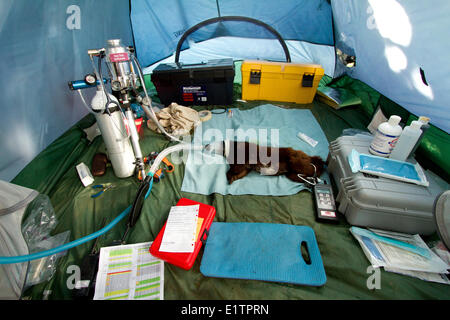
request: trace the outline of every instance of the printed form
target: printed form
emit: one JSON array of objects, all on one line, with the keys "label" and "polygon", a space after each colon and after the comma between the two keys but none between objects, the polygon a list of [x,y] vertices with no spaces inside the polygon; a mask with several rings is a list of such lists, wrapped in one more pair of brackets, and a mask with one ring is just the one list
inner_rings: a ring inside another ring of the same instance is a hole
[{"label": "printed form", "polygon": [[184,252],[188,253],[194,251],[196,239],[197,238],[198,222],[199,205],[193,205],[189,206],[173,206],[170,210],[159,251],[165,252],[177,252],[179,253]]},{"label": "printed form", "polygon": [[164,262],[152,256],[149,251],[152,242],[106,247],[101,248],[100,255],[98,274],[97,274],[94,300],[163,300],[164,294]]}]

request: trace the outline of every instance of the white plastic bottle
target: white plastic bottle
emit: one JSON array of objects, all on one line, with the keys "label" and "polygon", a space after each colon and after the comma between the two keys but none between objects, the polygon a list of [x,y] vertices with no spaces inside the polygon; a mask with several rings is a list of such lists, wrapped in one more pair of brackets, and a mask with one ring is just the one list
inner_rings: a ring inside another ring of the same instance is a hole
[{"label": "white plastic bottle", "polygon": [[369,148],[370,153],[379,156],[388,158],[394,148],[397,141],[402,132],[402,129],[399,123],[401,119],[400,116],[392,115],[387,122],[384,122],[379,125]]},{"label": "white plastic bottle", "polygon": [[414,147],[407,158],[414,156],[415,152],[419,146],[423,137],[425,133],[430,127],[429,120],[430,120],[429,118],[424,116],[420,116],[417,121],[423,122],[421,127],[422,133],[415,145]]},{"label": "white plastic bottle", "polygon": [[421,126],[424,124],[420,121],[412,121],[409,126],[405,127],[395,147],[391,153],[390,158],[401,161],[405,161],[419,139],[422,133]]}]

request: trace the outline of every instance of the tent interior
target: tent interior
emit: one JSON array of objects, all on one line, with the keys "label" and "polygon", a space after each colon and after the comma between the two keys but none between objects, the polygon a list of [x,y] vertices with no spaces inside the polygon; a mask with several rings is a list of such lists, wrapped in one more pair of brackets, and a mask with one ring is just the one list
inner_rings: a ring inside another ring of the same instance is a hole
[{"label": "tent interior", "polygon": [[[322,160],[327,159],[328,145],[350,129],[369,135],[368,126],[377,112],[381,111],[386,118],[395,115],[401,116],[401,125],[406,126],[421,116],[429,118],[430,126],[415,153],[415,158],[426,172],[444,191],[450,189],[450,163],[447,157],[450,151],[450,72],[448,31],[450,27],[450,2],[437,0],[432,5],[419,0],[282,0],[278,1],[234,0],[150,0],[52,1],[1,0],[0,7],[1,70],[14,80],[0,79],[3,102],[0,130],[0,180],[36,191],[50,200],[57,221],[51,231],[53,236],[70,230],[69,242],[93,234],[133,204],[141,183],[136,177],[118,178],[109,165],[104,175],[95,177],[95,185],[115,185],[96,198],[92,198],[92,185],[84,187],[75,167],[82,162],[90,168],[95,154],[108,152],[101,134],[90,140],[86,130],[96,124],[95,114],[85,108],[79,95],[66,84],[83,78],[96,67],[89,58],[88,50],[105,47],[109,39],[121,39],[122,44],[133,47],[138,61],[142,68],[145,87],[155,105],[164,108],[151,76],[160,63],[174,63],[177,44],[186,31],[205,20],[220,17],[240,16],[258,20],[275,29],[286,43],[292,63],[321,65],[325,73],[317,86],[345,90],[359,101],[343,108],[334,108],[315,97],[314,101],[305,104],[267,100],[242,100],[243,78],[241,67],[246,60],[285,62],[286,58],[280,42],[268,29],[246,21],[222,21],[204,26],[191,33],[182,44],[179,61],[187,65],[218,59],[233,59],[234,70],[232,103],[224,105],[192,105],[194,111],[209,110],[213,116],[225,122],[230,119],[220,110],[234,110],[232,121],[261,115],[261,128],[285,119],[274,119],[285,112],[311,115],[320,130],[320,136],[311,136],[327,148]],[[185,270],[169,263],[164,264],[163,293],[166,300],[241,300],[360,299],[450,299],[448,284],[427,281],[403,274],[381,270],[381,288],[370,287],[371,263],[350,230],[351,225],[341,213],[337,224],[317,222],[313,194],[309,188],[291,184],[287,193],[277,192],[276,186],[244,188],[223,193],[214,188],[196,193],[209,172],[199,170],[197,176],[190,176],[186,162],[180,162],[156,184],[143,202],[139,218],[127,234],[127,245],[154,241],[167,219],[171,208],[183,197],[215,207],[214,223],[261,223],[312,227],[314,231],[326,275],[326,283],[321,286],[298,285],[284,282],[205,276],[200,270],[204,248],[199,253],[191,269]],[[72,278],[71,266],[79,266],[94,247],[107,247],[122,237],[127,227],[125,218],[100,237],[73,247],[60,256],[46,280],[16,289],[16,298],[37,300],[46,299],[74,299],[73,287],[68,285]],[[138,135],[143,156],[178,144],[146,126],[144,122]],[[85,101],[91,101],[96,93],[92,87],[82,91]],[[438,234],[422,236],[427,243],[439,241]],[[5,277],[9,277],[12,271],[0,264]],[[300,118],[285,120],[290,123],[302,123]],[[8,233],[0,223],[0,234]],[[27,261],[16,265],[28,266]]]}]

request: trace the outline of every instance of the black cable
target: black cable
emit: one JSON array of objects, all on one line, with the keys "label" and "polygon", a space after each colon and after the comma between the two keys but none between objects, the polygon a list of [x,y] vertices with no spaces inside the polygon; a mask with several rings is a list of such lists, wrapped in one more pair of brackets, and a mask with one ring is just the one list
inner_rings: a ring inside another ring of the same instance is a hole
[{"label": "black cable", "polygon": [[220,11],[219,0],[216,0],[217,11],[218,13],[218,17],[222,16],[221,15]]},{"label": "black cable", "polygon": [[291,59],[288,48],[285,42],[280,34],[273,28],[269,25],[261,21],[252,18],[240,16],[223,16],[209,19],[199,23],[188,29],[183,35],[180,39],[177,45],[175,57],[175,63],[178,63],[180,54],[181,47],[184,42],[189,35],[204,26],[215,23],[225,21],[240,21],[253,23],[260,26],[264,27],[276,37],[280,43],[282,47],[286,57],[286,62],[291,62]]}]

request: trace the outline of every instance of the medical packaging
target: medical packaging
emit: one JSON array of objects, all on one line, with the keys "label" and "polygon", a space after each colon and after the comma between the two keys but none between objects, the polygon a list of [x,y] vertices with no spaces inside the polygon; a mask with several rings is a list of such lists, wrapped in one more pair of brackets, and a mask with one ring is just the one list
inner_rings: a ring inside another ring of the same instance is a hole
[{"label": "medical packaging", "polygon": [[375,156],[367,154],[360,154],[354,148],[348,158],[349,163],[353,173],[355,173],[359,171],[387,178],[416,184],[426,186],[430,185],[429,184],[422,169],[418,163],[414,164],[407,162]]}]

